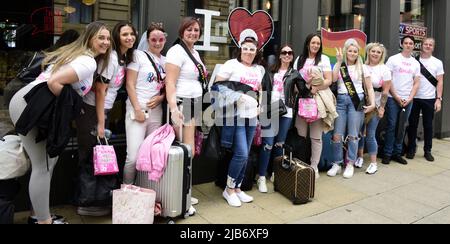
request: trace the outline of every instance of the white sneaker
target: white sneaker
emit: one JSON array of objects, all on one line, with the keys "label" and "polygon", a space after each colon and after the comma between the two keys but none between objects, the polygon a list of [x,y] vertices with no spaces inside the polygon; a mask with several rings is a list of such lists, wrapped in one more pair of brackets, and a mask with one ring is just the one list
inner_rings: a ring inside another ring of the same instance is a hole
[{"label": "white sneaker", "polygon": [[257,184],[259,192],[263,193],[267,193],[268,191],[266,183],[266,179],[265,177],[261,177],[257,180]]},{"label": "white sneaker", "polygon": [[231,193],[233,194],[229,195],[226,189],[225,189],[223,193],[223,196],[226,200],[230,206],[235,207],[240,207],[242,204],[236,193]]},{"label": "white sneaker", "polygon": [[378,169],[377,167],[377,163],[371,163],[368,168],[367,167],[366,173],[372,175],[376,173]]},{"label": "white sneaker", "polygon": [[364,159],[361,157],[359,157],[356,161],[354,165],[355,168],[362,168],[362,167],[364,163]]},{"label": "white sneaker", "polygon": [[188,211],[188,215],[190,216],[194,216],[196,213],[196,209],[192,206],[191,206]]},{"label": "white sneaker", "polygon": [[332,168],[327,172],[327,175],[330,177],[334,177],[338,174],[340,174],[342,169],[340,165],[336,164],[333,164]]},{"label": "white sneaker", "polygon": [[191,205],[196,205],[200,202],[199,201],[197,198],[191,197]]},{"label": "white sneaker", "polygon": [[349,179],[353,177],[354,173],[354,166],[350,164],[348,164],[345,169],[343,176],[345,179]]},{"label": "white sneaker", "polygon": [[245,203],[249,203],[253,201],[254,199],[254,198],[246,194],[246,193],[242,191],[238,193],[236,193],[236,194],[240,201]]},{"label": "white sneaker", "polygon": [[313,167],[315,174],[315,180],[319,179],[320,177],[319,171],[318,167]]}]

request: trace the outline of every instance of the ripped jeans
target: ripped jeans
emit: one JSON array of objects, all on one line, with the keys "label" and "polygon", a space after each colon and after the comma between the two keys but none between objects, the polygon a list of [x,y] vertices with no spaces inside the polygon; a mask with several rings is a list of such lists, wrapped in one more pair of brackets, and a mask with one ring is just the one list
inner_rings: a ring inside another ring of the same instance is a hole
[{"label": "ripped jeans", "polygon": [[[364,111],[356,111],[350,96],[346,94],[339,94],[337,98],[337,111],[339,115],[335,122],[335,126],[334,137],[339,137],[339,141],[333,140],[333,146],[334,164],[344,164],[343,145],[345,140],[348,146],[347,151],[346,157],[349,163],[353,164],[356,160],[357,156],[359,140],[359,133],[363,122],[364,116]],[[360,99],[364,99],[363,94],[359,94]]]},{"label": "ripped jeans", "polygon": [[262,127],[262,136],[263,134],[262,142],[262,146],[259,157],[259,176],[266,176],[267,171],[273,148],[273,154],[274,158],[277,157],[282,156],[282,146],[278,144],[284,144],[287,137],[287,135],[292,123],[292,118],[285,117],[281,117],[279,121],[278,126],[274,124],[270,125],[266,127]]}]

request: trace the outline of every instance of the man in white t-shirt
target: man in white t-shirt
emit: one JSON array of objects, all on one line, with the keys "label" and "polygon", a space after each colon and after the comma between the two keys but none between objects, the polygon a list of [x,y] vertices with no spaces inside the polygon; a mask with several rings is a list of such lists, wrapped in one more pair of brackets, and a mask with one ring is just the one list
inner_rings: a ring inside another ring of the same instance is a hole
[{"label": "man in white t-shirt", "polygon": [[392,73],[392,83],[388,100],[386,107],[386,111],[387,125],[386,129],[383,164],[389,164],[391,160],[392,160],[405,165],[408,163],[401,155],[403,150],[403,141],[407,119],[411,112],[413,101],[420,84],[420,65],[418,61],[411,56],[414,49],[414,38],[410,36],[405,36],[402,40],[402,52],[389,58],[388,62],[386,64]]},{"label": "man in white t-shirt", "polygon": [[[411,115],[409,119],[408,136],[409,141],[406,158],[410,159],[414,159],[417,145],[416,142],[417,132],[420,115],[421,112],[423,117],[424,139],[425,144],[424,147],[424,155],[426,160],[430,162],[434,162],[434,158],[431,153],[433,134],[433,121],[435,112],[439,112],[442,106],[443,82],[444,70],[442,61],[434,57],[433,56],[435,41],[433,38],[427,38],[422,43],[422,50],[419,60],[428,71],[435,79],[426,77],[423,71],[421,75],[420,87],[414,99]],[[437,86],[432,83],[437,81]]]}]

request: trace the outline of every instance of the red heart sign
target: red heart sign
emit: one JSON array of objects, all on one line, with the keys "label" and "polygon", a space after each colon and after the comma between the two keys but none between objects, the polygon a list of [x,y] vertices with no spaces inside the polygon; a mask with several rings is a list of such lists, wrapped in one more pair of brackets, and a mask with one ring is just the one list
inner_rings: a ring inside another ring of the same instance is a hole
[{"label": "red heart sign", "polygon": [[274,25],[272,17],[266,12],[262,10],[257,11],[252,14],[247,9],[243,8],[235,8],[230,14],[228,19],[229,31],[232,38],[236,45],[239,46],[239,40],[241,32],[246,29],[251,29],[257,33],[258,39],[258,49],[262,49],[270,40],[274,32]]}]

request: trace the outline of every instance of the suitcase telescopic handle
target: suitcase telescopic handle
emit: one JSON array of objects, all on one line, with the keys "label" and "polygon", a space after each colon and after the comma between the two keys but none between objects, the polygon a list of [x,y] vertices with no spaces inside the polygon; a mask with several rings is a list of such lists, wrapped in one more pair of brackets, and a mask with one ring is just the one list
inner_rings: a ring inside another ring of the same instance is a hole
[{"label": "suitcase telescopic handle", "polygon": [[[287,170],[289,170],[293,161],[293,148],[290,146],[286,144],[284,144],[283,149],[283,154],[282,167]],[[289,160],[284,160],[284,156],[286,155],[286,151],[290,152],[289,153]],[[288,161],[287,163],[285,162]]]}]

